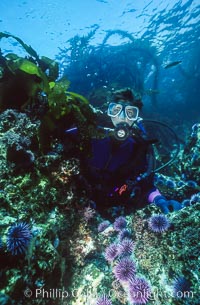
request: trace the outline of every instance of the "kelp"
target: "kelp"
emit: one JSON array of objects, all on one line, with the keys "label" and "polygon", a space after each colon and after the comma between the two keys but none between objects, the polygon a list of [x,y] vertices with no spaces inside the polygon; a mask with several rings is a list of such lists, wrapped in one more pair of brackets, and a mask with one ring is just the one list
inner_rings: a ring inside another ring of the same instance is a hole
[{"label": "kelp", "polygon": [[33,57],[37,60],[39,61],[39,57],[35,50],[30,46],[29,46],[26,44],[19,38],[18,37],[11,34],[0,32],[0,41],[3,38],[12,38],[19,42],[29,55]]},{"label": "kelp", "polygon": [[49,58],[45,56],[41,56],[41,59],[39,59],[39,65],[43,72],[44,71],[48,70],[48,78],[50,81],[54,81],[58,78],[59,72],[59,66],[57,62],[56,61]]},{"label": "kelp", "polygon": [[[136,77],[135,87],[139,92],[140,90],[140,94],[149,94],[146,92],[151,91],[152,105],[156,106],[157,104],[157,100],[156,96],[154,92],[158,93],[158,89],[159,65],[157,58],[155,55],[155,51],[151,46],[151,49],[149,45],[145,45],[144,43],[139,40],[134,38],[131,34],[126,31],[120,30],[111,30],[109,31],[108,31],[101,45],[100,50],[100,55],[101,57],[103,53],[104,55],[103,49],[106,45],[107,42],[110,37],[114,35],[118,35],[122,37],[122,38],[129,39],[131,42],[130,46],[128,43],[122,47],[127,54],[135,54],[135,59],[133,55],[132,58],[132,62],[130,66],[128,65],[129,72],[128,72],[130,75],[135,73],[137,70],[137,66],[138,65],[134,66],[134,61],[136,62],[141,59],[141,65],[143,62],[143,70],[145,70],[147,63],[151,62],[155,69],[153,79],[153,86],[151,89],[145,90],[143,86],[144,78],[143,81],[140,78],[139,81]],[[102,58],[101,60],[103,64],[104,59]],[[140,74],[138,69],[138,78]],[[131,71],[134,67],[135,70]],[[127,51],[126,49],[127,46]]]},{"label": "kelp", "polygon": [[3,56],[1,52],[0,53],[1,78],[0,81],[0,112],[8,108],[13,108],[21,110],[29,104],[34,103],[34,99],[36,99],[38,92],[43,92],[48,95],[53,82],[58,78],[58,63],[44,56],[40,58],[34,49],[26,44],[19,38],[13,35],[5,33],[0,32],[0,39],[5,38],[12,38],[18,41],[21,45],[27,52],[30,56],[28,59],[17,56],[16,54],[10,53]]},{"label": "kelp", "polygon": [[[54,87],[51,90],[48,97],[48,103],[49,109],[43,118],[41,122],[39,133],[39,140],[41,151],[45,153],[51,149],[51,140],[52,136],[59,137],[64,137],[64,131],[72,126],[76,126],[80,130],[80,134],[88,136],[90,127],[95,125],[95,115],[86,98],[79,94],[74,92],[67,91],[70,84],[69,80],[63,79],[58,82],[56,82]],[[80,142],[80,147],[84,144]]]},{"label": "kelp", "polygon": [[41,59],[35,50],[30,46],[29,46],[23,42],[20,38],[11,34],[0,32],[0,40],[3,38],[12,38],[16,40],[25,50],[35,61],[44,73],[48,68],[49,70],[49,74],[48,76],[50,80],[54,80],[58,78],[58,71],[59,73],[58,63],[55,61],[45,56],[41,56]]},{"label": "kelp", "polygon": [[18,69],[19,70],[30,75],[34,75],[38,77],[41,81],[42,85],[40,89],[44,91],[46,93],[48,93],[50,88],[49,87],[49,81],[47,75],[42,71],[40,67],[39,67],[34,63],[29,60],[19,57],[14,54],[8,54],[7,56],[6,54],[6,59],[8,59],[7,64],[8,69],[14,74],[16,74]]},{"label": "kelp", "polygon": [[[143,39],[137,39],[129,32],[121,30],[112,30],[106,32],[105,36],[102,41],[98,46],[92,46],[89,40],[77,35],[67,42],[71,45],[67,48],[61,49],[57,57],[60,62],[65,63],[63,67],[64,75],[68,75],[72,84],[72,91],[77,91],[77,89],[83,94],[89,98],[91,103],[95,106],[97,106],[95,92],[99,92],[100,88],[106,88],[106,93],[103,99],[104,101],[109,91],[119,89],[123,87],[130,87],[138,92],[142,95],[149,94],[153,105],[157,105],[157,98],[156,94],[159,93],[158,87],[159,71],[160,64],[156,55],[156,48]],[[120,36],[119,38],[125,39],[124,43],[117,45],[109,45],[108,40],[113,38],[114,34]],[[147,75],[151,75],[150,81],[148,81],[148,85],[151,88],[145,88],[145,81]],[[95,96],[95,100],[91,100],[91,95]]]},{"label": "kelp", "polygon": [[3,67],[3,73],[2,78],[0,84],[0,111],[10,108],[21,110],[29,104],[32,104],[37,97],[37,94],[42,91],[48,94],[50,89],[49,84],[48,78],[44,72],[34,63],[26,59],[19,57],[14,54],[8,54],[5,58],[6,60]]},{"label": "kelp", "polygon": [[[27,45],[19,38],[10,34],[0,33],[0,38],[13,38],[18,41],[27,52],[32,56],[27,59],[17,56],[16,54],[10,53],[4,56],[0,52],[0,64],[3,69],[3,75],[0,82],[0,110],[2,111],[8,108],[13,108],[25,111],[31,109],[30,105],[34,104],[38,105],[38,93],[44,93],[48,104],[45,111],[40,118],[41,122],[38,135],[39,145],[42,152],[48,152],[51,148],[52,137],[58,139],[63,137],[66,129],[76,125],[80,131],[80,148],[86,147],[85,142],[89,135],[94,130],[95,120],[95,115],[86,98],[79,94],[68,90],[70,83],[65,77],[56,82],[58,75],[58,64],[54,61],[44,56],[40,57],[31,47]],[[48,74],[46,73],[48,69]]]},{"label": "kelp", "polygon": [[54,85],[49,94],[48,99],[49,110],[47,114],[52,113],[52,116],[57,120],[61,118],[63,116],[69,113],[70,110],[68,104],[67,105],[66,91],[70,84],[70,83],[68,80],[64,79],[62,79]]}]

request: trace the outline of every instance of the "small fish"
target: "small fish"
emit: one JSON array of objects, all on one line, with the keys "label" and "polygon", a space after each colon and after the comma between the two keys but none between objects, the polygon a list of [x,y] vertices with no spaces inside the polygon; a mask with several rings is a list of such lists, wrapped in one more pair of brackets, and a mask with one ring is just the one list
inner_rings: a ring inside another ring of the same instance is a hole
[{"label": "small fish", "polygon": [[161,92],[159,90],[155,89],[148,89],[144,91],[144,94],[149,95],[158,94]]},{"label": "small fish", "polygon": [[173,67],[181,63],[183,61],[176,61],[172,62],[168,64],[163,68],[167,69]]},{"label": "small fish", "polygon": [[126,14],[129,13],[135,12],[137,10],[135,9],[131,9],[129,10],[123,11],[121,15],[119,16],[121,17]]},{"label": "small fish", "polygon": [[106,1],[100,0],[96,0],[96,1],[104,3],[109,3]]}]

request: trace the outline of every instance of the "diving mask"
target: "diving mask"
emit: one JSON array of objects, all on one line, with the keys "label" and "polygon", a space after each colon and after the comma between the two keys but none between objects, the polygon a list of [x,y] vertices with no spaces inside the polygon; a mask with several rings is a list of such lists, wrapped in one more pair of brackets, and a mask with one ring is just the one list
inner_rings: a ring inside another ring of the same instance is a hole
[{"label": "diving mask", "polygon": [[123,103],[110,103],[108,107],[107,115],[111,117],[112,118],[116,118],[114,117],[120,116],[123,110],[127,119],[131,121],[136,121],[138,117],[139,111],[139,109],[137,107],[125,104],[124,106]]}]

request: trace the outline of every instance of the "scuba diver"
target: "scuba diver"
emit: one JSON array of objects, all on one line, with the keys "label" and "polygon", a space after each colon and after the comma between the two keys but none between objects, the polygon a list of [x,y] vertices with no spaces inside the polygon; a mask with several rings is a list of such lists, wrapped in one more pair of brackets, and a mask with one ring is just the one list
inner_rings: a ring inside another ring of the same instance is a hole
[{"label": "scuba diver", "polygon": [[[182,208],[181,204],[174,200],[169,200],[164,197],[154,185],[154,174],[152,170],[153,159],[152,148],[152,144],[157,140],[147,140],[145,137],[145,130],[142,124],[142,120],[139,116],[139,112],[143,105],[142,101],[135,96],[130,88],[119,90],[114,92],[108,106],[107,115],[111,120],[115,128],[98,127],[104,133],[104,137],[91,138],[91,155],[83,154],[80,158],[81,162],[82,174],[87,180],[90,186],[90,199],[95,202],[98,210],[103,213],[113,207],[119,206],[132,211],[142,208],[149,203],[153,203],[160,208],[162,212],[166,214],[172,211],[178,210]],[[73,128],[66,131],[67,138],[78,136],[78,128]]]}]

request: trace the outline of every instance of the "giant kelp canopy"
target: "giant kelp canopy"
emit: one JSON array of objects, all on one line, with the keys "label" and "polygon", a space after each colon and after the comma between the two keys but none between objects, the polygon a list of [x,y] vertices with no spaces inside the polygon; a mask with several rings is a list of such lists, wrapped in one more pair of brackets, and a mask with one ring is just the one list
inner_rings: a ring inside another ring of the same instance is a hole
[{"label": "giant kelp canopy", "polygon": [[[156,50],[148,43],[135,38],[127,32],[119,30],[108,31],[102,42],[102,44],[98,46],[93,46],[90,42],[92,38],[94,38],[97,28],[87,35],[82,37],[77,35],[68,41],[69,46],[61,50],[57,57],[57,58],[61,64],[62,73],[69,78],[72,84],[72,90],[77,91],[77,89],[83,94],[90,97],[91,102],[96,105],[97,101],[96,96],[93,101],[94,92],[98,92],[100,95],[99,89],[107,91],[108,90],[115,90],[124,87],[130,87],[142,95],[145,94],[150,94],[154,105],[156,104],[156,93],[158,93],[158,81],[159,69],[158,60],[156,56]],[[116,34],[125,40],[125,43],[114,46],[109,44],[109,39],[112,39]],[[145,80],[147,81],[145,85]]]}]

